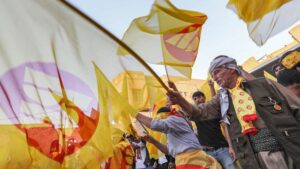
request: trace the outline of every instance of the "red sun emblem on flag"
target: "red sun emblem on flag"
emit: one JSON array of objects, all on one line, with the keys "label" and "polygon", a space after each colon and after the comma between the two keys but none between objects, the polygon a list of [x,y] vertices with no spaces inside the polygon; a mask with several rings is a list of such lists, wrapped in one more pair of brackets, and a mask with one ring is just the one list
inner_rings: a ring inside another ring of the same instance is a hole
[{"label": "red sun emblem on flag", "polygon": [[162,38],[166,49],[170,54],[172,56],[178,60],[184,62],[191,62],[195,61],[196,56],[197,56],[200,38],[200,36],[201,28],[202,24],[193,24],[183,29],[177,33],[169,34],[163,34]]},{"label": "red sun emblem on flag", "polygon": [[[93,92],[87,84],[79,78],[68,72],[58,69],[54,63],[35,62],[33,63],[27,63],[11,69],[0,78],[1,89],[0,87],[0,104],[2,109],[7,116],[7,124],[13,124],[22,132],[26,135],[28,144],[38,150],[46,156],[62,164],[65,157],[77,151],[87,143],[92,136],[98,124],[99,114],[96,108],[98,104],[97,100]],[[66,92],[70,100],[63,97],[62,93],[61,82],[63,83]],[[76,119],[69,118],[67,113],[63,108],[73,112]],[[60,75],[57,74],[59,70]]]}]

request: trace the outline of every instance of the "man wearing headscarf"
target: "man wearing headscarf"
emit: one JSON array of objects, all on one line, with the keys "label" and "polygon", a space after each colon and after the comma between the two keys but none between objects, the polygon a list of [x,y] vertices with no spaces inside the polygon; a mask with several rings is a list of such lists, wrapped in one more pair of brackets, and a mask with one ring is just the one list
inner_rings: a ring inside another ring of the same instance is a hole
[{"label": "man wearing headscarf", "polygon": [[280,72],[277,78],[278,83],[279,83],[286,87],[290,90],[297,96],[300,98],[300,72],[294,69],[285,69]]},{"label": "man wearing headscarf", "polygon": [[[243,169],[252,169],[256,168],[271,169],[283,169],[291,166],[285,160],[285,153],[291,157],[296,167],[300,169],[300,100],[290,91],[276,82],[263,78],[254,78],[250,75],[242,71],[237,65],[235,59],[222,55],[215,58],[210,65],[209,71],[213,79],[224,89],[228,90],[228,105],[226,117],[230,124],[228,128],[237,156],[241,164]],[[189,103],[176,91],[171,91],[167,93],[173,104],[179,104],[185,112],[189,113],[192,119],[211,119],[220,115],[222,98],[220,94],[215,95],[210,102],[201,104],[196,107]]]}]

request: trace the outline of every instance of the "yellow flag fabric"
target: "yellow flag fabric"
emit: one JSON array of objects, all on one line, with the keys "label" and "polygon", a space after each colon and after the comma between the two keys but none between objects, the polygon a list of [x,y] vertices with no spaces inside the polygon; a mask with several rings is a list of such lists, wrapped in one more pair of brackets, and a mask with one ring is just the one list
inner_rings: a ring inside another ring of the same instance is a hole
[{"label": "yellow flag fabric", "polygon": [[206,80],[201,86],[201,90],[204,94],[206,97],[206,101],[208,101],[212,99],[212,97],[210,87],[208,83],[208,80]]},{"label": "yellow flag fabric", "polygon": [[264,75],[265,77],[274,81],[277,81],[277,78],[272,75],[266,71],[264,71]]},{"label": "yellow flag fabric", "polygon": [[140,110],[144,110],[149,108],[150,107],[148,85],[145,74],[142,73],[144,72],[126,72],[119,76],[113,80],[113,84],[121,94],[121,95],[127,99],[131,106],[132,105],[135,109]]},{"label": "yellow flag fabric", "polygon": [[300,24],[298,24],[298,25],[292,28],[289,32],[292,36],[294,39],[300,43]]},{"label": "yellow flag fabric", "polygon": [[[140,71],[148,76],[152,75],[131,55],[118,57],[117,50],[122,43],[99,25],[91,20],[64,1],[44,1],[30,0],[24,1],[12,0],[1,2],[0,9],[0,18],[1,22],[0,33],[0,55],[1,59],[0,66],[0,146],[1,150],[0,157],[0,168],[11,168],[15,169],[22,168],[62,168],[66,169],[99,168],[101,164],[112,152],[114,138],[121,138],[122,131],[113,136],[114,127],[121,127],[126,131],[130,122],[128,118],[137,112],[121,95],[112,85],[112,81],[128,71]],[[131,51],[127,53],[135,53]]]},{"label": "yellow flag fabric", "polygon": [[263,45],[270,37],[284,30],[291,26],[295,23],[300,19],[300,12],[299,8],[300,4],[300,0],[263,0],[265,1],[257,0],[229,0],[227,7],[233,10],[247,25],[248,31],[251,38],[255,43],[259,46]]},{"label": "yellow flag fabric", "polygon": [[246,22],[251,22],[263,17],[265,15],[270,12],[275,10],[279,8],[283,5],[292,0],[266,0],[262,1],[258,0],[252,0],[249,4],[249,1],[245,0],[229,0],[228,4],[234,4],[237,8],[238,6],[237,10],[239,17]]},{"label": "yellow flag fabric", "polygon": [[283,66],[288,69],[292,69],[294,67],[299,63],[300,63],[300,51],[296,51],[298,50],[294,51],[284,57],[281,61],[282,66]]},{"label": "yellow flag fabric", "polygon": [[99,98],[100,112],[105,112],[109,115],[114,117],[109,118],[114,120],[114,124],[125,131],[127,130],[129,125],[131,124],[131,120],[130,117],[135,117],[136,113],[137,115],[137,110],[133,109],[125,99],[118,92],[111,83],[105,76],[97,66],[95,65],[97,81],[98,81],[98,88]]},{"label": "yellow flag fabric", "polygon": [[[176,8],[169,0],[156,0],[153,5],[150,14],[146,16],[134,19],[124,35],[122,40],[139,54],[149,63],[156,64],[162,64],[172,67],[167,71],[174,72],[174,69],[182,75],[189,77],[191,76],[191,68],[193,65],[197,55],[200,41],[200,37],[202,26],[205,22],[207,18],[205,14],[197,12],[184,10]],[[126,55],[126,51],[121,48],[118,52],[122,55]]]},{"label": "yellow flag fabric", "polygon": [[190,151],[182,153],[176,156],[175,159],[176,169],[219,169],[223,168],[221,166],[216,159],[206,153],[202,150],[192,150],[194,151]]}]

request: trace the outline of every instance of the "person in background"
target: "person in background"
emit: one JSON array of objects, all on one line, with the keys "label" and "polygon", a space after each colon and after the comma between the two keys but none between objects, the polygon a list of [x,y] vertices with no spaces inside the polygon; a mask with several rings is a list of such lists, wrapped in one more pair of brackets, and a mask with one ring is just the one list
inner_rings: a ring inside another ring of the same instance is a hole
[{"label": "person in background", "polygon": [[282,71],[281,71],[278,76],[277,79],[278,83],[279,83],[286,87],[290,90],[299,98],[300,98],[300,72],[294,69],[286,69]]},{"label": "person in background", "polygon": [[149,154],[146,146],[146,142],[143,139],[139,138],[137,139],[131,139],[130,142],[132,145],[135,151],[135,169],[152,169],[152,166],[150,164]]},{"label": "person in background", "polygon": [[281,64],[277,63],[274,65],[273,65],[272,69],[276,77],[277,77],[280,71],[284,69]]},{"label": "person in background", "polygon": [[[105,167],[105,169],[130,169],[134,168],[134,161],[135,153],[133,148],[129,141],[125,138],[127,138],[129,137],[125,135],[125,133],[119,142],[119,143],[114,146],[113,151],[113,156],[109,158],[106,162]],[[134,137],[132,136],[128,136],[130,137]]]},{"label": "person in background", "polygon": [[171,156],[175,158],[175,162],[176,168],[187,169],[193,167],[196,169],[206,168],[213,169],[221,169],[220,164],[213,158],[202,151],[201,146],[191,126],[185,117],[174,109],[170,111],[170,108],[166,107],[161,107],[157,113],[167,113],[168,115],[165,119],[159,120],[155,120],[140,113],[135,118],[152,130],[162,132],[167,135],[167,145],[164,145],[153,139],[147,140],[149,142],[153,144],[164,153]]},{"label": "person in background", "polygon": [[171,156],[167,156],[168,158],[168,169],[176,169],[175,160],[176,159]]},{"label": "person in background", "polygon": [[[195,121],[197,128],[199,141],[203,147],[203,150],[208,154],[212,156],[219,161],[222,166],[226,169],[235,169],[234,162],[235,158],[236,159],[234,150],[233,149],[230,138],[228,133],[227,126],[224,122],[221,121],[221,116],[218,117],[213,119],[207,120],[203,120],[203,121],[199,119]],[[199,105],[205,103],[206,99],[204,93],[200,91],[197,91],[193,93],[192,97],[194,101],[195,105]],[[221,127],[222,125],[223,129],[226,139],[224,137],[222,133]],[[216,90],[212,89],[211,90],[212,95],[215,95],[215,91]],[[213,88],[213,82],[209,82],[211,88]]]}]

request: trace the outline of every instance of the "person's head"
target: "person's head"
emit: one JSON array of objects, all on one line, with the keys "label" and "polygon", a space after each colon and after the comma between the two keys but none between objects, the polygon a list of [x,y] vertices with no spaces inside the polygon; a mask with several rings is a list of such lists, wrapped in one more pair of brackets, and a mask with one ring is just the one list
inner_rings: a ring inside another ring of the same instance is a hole
[{"label": "person's head", "polygon": [[131,134],[125,134],[125,138],[129,141],[133,141],[134,140],[134,136]]},{"label": "person's head", "polygon": [[192,98],[195,104],[197,105],[203,103],[205,103],[206,99],[206,98],[203,92],[199,91],[197,91],[193,93]]},{"label": "person's head", "polygon": [[283,54],[281,58],[280,63],[284,68],[289,69],[294,69],[300,72],[300,48],[297,48],[297,49],[289,51]]},{"label": "person's head", "polygon": [[272,69],[276,76],[277,77],[280,71],[284,69],[281,64],[276,63],[278,64],[273,65]]},{"label": "person's head", "polygon": [[170,114],[171,113],[171,109],[168,107],[162,107],[158,109],[156,118],[159,119],[163,119],[167,118]]},{"label": "person's head", "polygon": [[213,59],[213,60],[210,64],[210,66],[209,71],[214,81],[216,81],[217,84],[223,88],[227,88],[231,89],[231,88],[235,87],[237,80],[238,77],[240,76],[241,72],[238,66],[237,65],[236,60],[230,57],[224,55],[220,55]]},{"label": "person's head", "polygon": [[291,90],[296,96],[300,98],[300,72],[294,69],[287,69],[280,71],[280,72],[277,78],[278,82],[279,83]]}]

